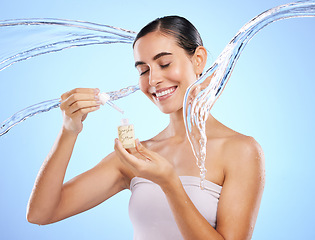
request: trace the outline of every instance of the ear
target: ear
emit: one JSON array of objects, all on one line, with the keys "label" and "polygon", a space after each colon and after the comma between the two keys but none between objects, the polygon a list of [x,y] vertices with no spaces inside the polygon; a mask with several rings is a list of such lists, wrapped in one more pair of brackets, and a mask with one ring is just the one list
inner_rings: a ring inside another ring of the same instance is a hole
[{"label": "ear", "polygon": [[198,46],[195,51],[193,58],[194,64],[194,69],[197,76],[199,77],[202,73],[205,67],[207,60],[207,52],[204,46]]}]

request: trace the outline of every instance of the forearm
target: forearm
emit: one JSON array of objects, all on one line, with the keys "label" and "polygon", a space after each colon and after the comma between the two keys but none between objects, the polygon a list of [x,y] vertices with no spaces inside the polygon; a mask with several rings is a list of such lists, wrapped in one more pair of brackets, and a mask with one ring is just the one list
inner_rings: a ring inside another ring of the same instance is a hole
[{"label": "forearm", "polygon": [[27,217],[30,222],[42,224],[46,223],[52,216],[60,201],[62,189],[64,178],[66,171],[74,146],[77,136],[76,134],[72,134],[62,129],[59,134],[51,150],[40,169],[38,174],[30,197],[28,206],[27,211]]},{"label": "forearm", "polygon": [[208,222],[200,213],[189,198],[182,185],[179,178],[177,176],[165,186],[161,186],[167,198],[168,202],[180,231],[186,240],[197,240],[201,239],[204,240],[208,239],[215,240],[222,240],[224,239]]}]

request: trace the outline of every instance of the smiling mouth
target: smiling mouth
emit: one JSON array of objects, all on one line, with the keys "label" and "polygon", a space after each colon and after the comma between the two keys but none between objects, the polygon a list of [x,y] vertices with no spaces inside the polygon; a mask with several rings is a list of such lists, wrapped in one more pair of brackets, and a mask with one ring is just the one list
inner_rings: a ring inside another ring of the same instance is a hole
[{"label": "smiling mouth", "polygon": [[176,85],[175,87],[171,87],[167,89],[157,91],[157,92],[152,94],[155,98],[158,102],[159,101],[166,99],[172,95],[175,91],[177,89]]}]

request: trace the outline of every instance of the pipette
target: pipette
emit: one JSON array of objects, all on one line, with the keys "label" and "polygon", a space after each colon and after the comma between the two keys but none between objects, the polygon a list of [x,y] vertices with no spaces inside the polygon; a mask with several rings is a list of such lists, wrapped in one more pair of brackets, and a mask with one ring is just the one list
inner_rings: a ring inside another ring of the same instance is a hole
[{"label": "pipette", "polygon": [[106,103],[121,113],[124,114],[124,111],[119,108],[119,107],[109,100],[110,98],[110,96],[104,92],[102,93],[100,93],[99,96],[102,106],[103,105]]}]

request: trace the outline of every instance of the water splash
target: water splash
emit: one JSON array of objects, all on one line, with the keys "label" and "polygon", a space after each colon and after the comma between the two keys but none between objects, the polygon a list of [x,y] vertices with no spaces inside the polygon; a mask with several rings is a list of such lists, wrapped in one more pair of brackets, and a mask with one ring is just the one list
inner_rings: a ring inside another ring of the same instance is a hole
[{"label": "water splash", "polygon": [[[30,117],[34,116],[40,113],[47,112],[55,108],[59,107],[61,103],[61,99],[59,97],[58,99],[54,99],[35,104],[24,109],[16,113],[0,124],[0,136],[4,135],[5,134],[14,126]],[[112,101],[125,97],[139,90],[139,86],[137,85],[133,85],[135,86],[130,86],[117,91],[107,92],[107,93],[110,97],[109,102]]]},{"label": "water splash", "polygon": [[[10,66],[15,63],[41,55],[75,47],[102,44],[125,43],[129,44],[133,43],[136,33],[132,31],[106,25],[102,25],[88,22],[59,19],[44,18],[46,19],[20,19],[0,21],[0,71]],[[0,124],[0,136],[4,135],[14,126],[28,118],[44,112],[49,111],[60,106],[60,99],[54,99],[35,104],[19,111]],[[139,85],[135,85],[124,88],[120,90],[106,93],[111,97],[109,101],[113,101],[129,95],[139,89]],[[11,45],[14,41],[14,46]]]},{"label": "water splash", "polygon": [[[43,18],[39,19],[17,19],[0,21],[0,43],[1,47],[0,52],[0,71],[10,66],[15,63],[37,56],[44,54],[61,51],[62,50],[75,47],[99,44],[126,43],[131,44],[136,36],[135,32],[116,27],[81,21],[47,18]],[[12,42],[14,42],[14,46],[12,46]]]},{"label": "water splash", "polygon": [[[276,7],[262,13],[254,18],[243,27],[240,30],[232,39],[211,67],[193,84],[187,90],[183,104],[184,110],[183,111],[186,129],[192,148],[197,160],[197,164],[200,169],[201,183],[201,189],[203,187],[206,171],[205,165],[207,140],[205,123],[209,116],[211,108],[222,92],[242,51],[251,38],[259,31],[271,23],[283,19],[298,17],[315,17],[315,0],[308,0],[284,5]],[[131,44],[135,37],[135,32],[109,26],[86,22],[55,19],[22,19],[20,20],[9,20],[0,22],[0,43],[2,47],[0,54],[0,71],[15,63],[43,54],[60,51],[67,48],[97,44],[126,43]],[[35,115],[39,113],[48,111],[59,106],[60,98],[36,104],[13,115],[12,117],[0,124],[1,128],[0,136],[7,132],[13,126],[27,118]],[[140,86],[136,85],[121,90],[107,93],[111,96],[111,101],[128,95],[138,90]],[[15,30],[15,27],[26,25],[32,27],[36,26],[33,30],[28,28],[23,32]],[[12,41],[17,42],[16,47],[13,49],[4,46]],[[17,36],[17,39],[9,39],[8,36]],[[38,24],[41,28],[38,32]],[[23,34],[22,38],[17,34]],[[7,32],[2,31],[5,27]],[[10,34],[11,30],[15,34]]]},{"label": "water splash", "polygon": [[183,112],[185,121],[186,131],[193,149],[194,154],[197,160],[197,164],[200,170],[201,184],[200,182],[201,188],[204,188],[204,180],[207,171],[205,167],[206,151],[207,138],[206,133],[206,121],[208,118],[212,107],[221,94],[230,76],[241,53],[246,45],[252,38],[255,34],[268,25],[279,20],[297,17],[315,17],[315,0],[311,0],[307,1],[304,1],[282,5],[271,9],[264,12],[254,18],[242,27],[225,48],[217,59],[209,69],[194,83],[187,89],[184,101],[184,110]]},{"label": "water splash", "polygon": [[49,111],[60,106],[60,99],[54,99],[35,104],[33,105],[21,110],[13,115],[9,118],[1,123],[0,128],[0,136],[4,135],[5,134],[13,127],[19,123],[30,117],[31,117],[40,113]]}]

